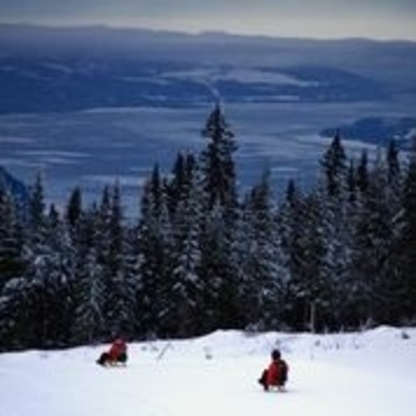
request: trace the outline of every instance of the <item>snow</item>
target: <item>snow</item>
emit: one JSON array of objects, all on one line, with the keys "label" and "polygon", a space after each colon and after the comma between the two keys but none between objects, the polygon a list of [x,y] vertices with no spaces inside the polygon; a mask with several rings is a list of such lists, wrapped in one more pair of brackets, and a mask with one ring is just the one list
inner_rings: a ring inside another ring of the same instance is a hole
[{"label": "snow", "polygon": [[[9,416],[84,416],[118,415],[123,416],[249,416],[286,416],[390,416],[394,415],[411,416],[416,412],[416,328],[404,328],[380,327],[366,332],[326,335],[271,333],[252,334],[235,331],[218,331],[203,337],[185,340],[159,341],[129,344],[129,364],[124,368],[103,368],[95,364],[95,359],[107,346],[83,347],[60,351],[31,351],[0,354],[0,392],[1,414]],[[269,353],[273,347],[279,347],[290,366],[289,380],[286,392],[263,392],[256,380],[269,361]]]}]

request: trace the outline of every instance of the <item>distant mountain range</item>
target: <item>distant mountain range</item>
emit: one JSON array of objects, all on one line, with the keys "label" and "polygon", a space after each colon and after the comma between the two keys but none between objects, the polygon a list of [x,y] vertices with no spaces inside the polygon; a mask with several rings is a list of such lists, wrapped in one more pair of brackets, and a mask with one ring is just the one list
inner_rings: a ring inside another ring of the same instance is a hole
[{"label": "distant mountain range", "polygon": [[215,33],[197,35],[141,30],[113,29],[102,27],[68,28],[48,28],[32,26],[0,25],[0,114],[65,111],[113,107],[191,107],[208,103],[219,95],[227,103],[257,103],[302,102],[335,103],[387,101],[404,94],[416,94],[416,42],[380,42],[356,39],[331,41],[237,36]]}]

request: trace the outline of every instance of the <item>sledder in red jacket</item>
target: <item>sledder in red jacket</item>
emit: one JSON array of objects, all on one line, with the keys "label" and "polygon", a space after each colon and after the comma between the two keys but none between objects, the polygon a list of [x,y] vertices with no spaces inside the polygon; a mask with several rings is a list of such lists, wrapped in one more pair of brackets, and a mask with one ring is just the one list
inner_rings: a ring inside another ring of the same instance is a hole
[{"label": "sledder in red jacket", "polygon": [[124,354],[125,356],[127,352],[127,346],[124,340],[120,338],[117,338],[113,343],[108,353],[108,358],[111,360],[116,361],[120,361],[120,358],[123,358]]},{"label": "sledder in red jacket", "polygon": [[281,358],[281,354],[279,350],[273,350],[271,355],[272,361],[267,369],[264,370],[261,377],[258,381],[263,387],[265,391],[269,391],[270,387],[274,386],[281,390],[283,389],[286,382],[289,369],[288,364]]},{"label": "sledder in red jacket", "polygon": [[127,345],[125,341],[121,338],[117,338],[113,343],[110,348],[108,352],[102,353],[100,357],[97,361],[98,364],[103,365],[107,365],[107,364],[111,365],[119,363],[125,364],[127,361]]}]

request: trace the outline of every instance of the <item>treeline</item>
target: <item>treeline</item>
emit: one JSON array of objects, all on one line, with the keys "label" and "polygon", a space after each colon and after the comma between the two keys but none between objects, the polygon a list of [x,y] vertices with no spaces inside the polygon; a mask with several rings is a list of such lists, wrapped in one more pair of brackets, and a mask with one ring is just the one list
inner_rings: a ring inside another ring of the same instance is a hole
[{"label": "treeline", "polygon": [[268,171],[263,171],[256,185],[243,195],[238,194],[234,155],[238,145],[218,105],[208,117],[202,132],[207,144],[199,154],[178,153],[170,175],[163,175],[157,164],[146,182],[135,223],[124,221],[120,190],[117,183],[104,188],[100,201],[84,207],[81,189],[74,189],[61,213],[54,206],[46,207],[42,180],[38,176],[31,190],[28,205],[24,211],[17,208],[9,191],[0,188],[0,348],[4,350],[28,348],[48,348],[102,342],[117,334],[133,339],[194,336],[220,328],[306,330],[318,331],[360,328],[364,325],[414,323],[416,316],[416,139],[409,156],[401,159],[394,141],[370,163],[365,150],[359,160],[348,159],[338,133],[322,157],[316,185],[304,192],[291,180],[279,201],[274,195]]}]

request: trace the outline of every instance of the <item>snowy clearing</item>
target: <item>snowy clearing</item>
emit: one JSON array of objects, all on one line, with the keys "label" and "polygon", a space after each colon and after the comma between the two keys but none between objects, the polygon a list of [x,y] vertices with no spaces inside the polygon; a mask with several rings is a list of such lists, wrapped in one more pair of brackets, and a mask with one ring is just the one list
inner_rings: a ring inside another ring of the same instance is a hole
[{"label": "snowy clearing", "polygon": [[[324,335],[269,333],[252,335],[236,331],[219,331],[203,337],[180,341],[160,341],[130,344],[129,349],[129,362],[126,368],[102,368],[95,364],[95,359],[107,346],[85,347],[62,351],[9,353],[0,355],[0,401],[3,415],[12,416],[138,416],[201,416],[205,415],[234,416],[286,416],[365,416],[414,416],[416,404],[416,328],[401,329],[381,327],[364,333]],[[269,362],[269,353],[274,346],[279,347],[290,366],[288,389],[287,393],[263,392],[257,381],[261,371]]]}]

